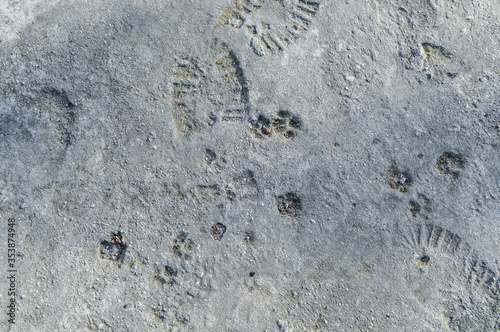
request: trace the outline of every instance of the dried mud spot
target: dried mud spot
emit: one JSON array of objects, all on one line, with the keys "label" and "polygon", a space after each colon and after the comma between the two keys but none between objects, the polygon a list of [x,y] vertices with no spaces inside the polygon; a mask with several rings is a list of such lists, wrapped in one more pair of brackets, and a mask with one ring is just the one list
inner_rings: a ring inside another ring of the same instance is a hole
[{"label": "dried mud spot", "polygon": [[365,277],[370,278],[373,276],[374,270],[374,266],[373,264],[369,264],[365,262],[363,262],[362,269],[361,267],[360,271]]},{"label": "dried mud spot", "polygon": [[416,259],[416,262],[417,266],[421,267],[426,266],[429,264],[430,264],[430,257],[426,255],[422,255]]},{"label": "dried mud spot", "polygon": [[447,70],[450,62],[451,54],[442,47],[441,46],[428,43],[423,43],[420,47],[420,53],[422,57],[421,66],[421,71],[426,74],[428,80],[435,76],[440,76],[444,75],[450,78],[456,78],[457,73]]},{"label": "dried mud spot", "polygon": [[278,196],[276,199],[276,203],[278,211],[282,215],[287,215],[291,217],[294,217],[302,210],[300,198],[296,194],[292,193],[288,193],[282,196]]},{"label": "dried mud spot", "polygon": [[212,236],[214,240],[219,241],[221,240],[223,236],[226,231],[226,227],[221,223],[217,223],[213,225],[212,225],[210,229],[210,233]]},{"label": "dried mud spot", "polygon": [[[453,55],[442,46],[430,43],[415,43],[415,36],[413,36],[408,38],[406,43],[400,45],[399,55],[404,59],[404,64],[406,69],[417,71],[419,76],[423,74],[426,78],[427,81],[432,82],[433,79],[438,78],[435,82],[441,84],[444,79],[452,79],[456,78],[460,71],[460,65],[454,59]],[[419,78],[419,82],[421,83],[424,81]],[[415,45],[410,47],[409,45]]]},{"label": "dried mud spot", "polygon": [[439,174],[447,176],[453,179],[458,179],[460,171],[464,168],[465,160],[461,154],[450,152],[445,152],[438,158],[435,164],[434,168]]},{"label": "dried mud spot", "polygon": [[190,255],[188,253],[191,251],[194,246],[194,242],[190,239],[188,238],[188,234],[184,232],[180,232],[178,235],[172,242],[171,250],[174,256],[175,257],[182,260],[186,260],[190,259]]},{"label": "dried mud spot", "polygon": [[[243,27],[250,39],[250,47],[258,56],[269,56],[277,54],[285,50],[290,44],[294,42],[303,34],[307,32],[320,7],[319,1],[295,0],[290,2],[286,2],[278,0],[233,0],[230,5],[225,8],[221,14],[218,23],[222,25],[231,27],[235,29],[240,29]],[[250,21],[258,23],[255,24],[247,23]]]},{"label": "dried mud spot", "polygon": [[386,183],[388,187],[399,192],[405,193],[411,186],[412,184],[412,179],[408,172],[404,172],[399,170],[394,164],[388,171],[386,177]]},{"label": "dried mud spot", "polygon": [[428,219],[428,215],[431,211],[430,206],[430,200],[425,196],[421,194],[419,194],[416,200],[410,200],[408,204],[407,215],[412,218]]},{"label": "dried mud spot", "polygon": [[99,255],[100,259],[112,261],[118,261],[123,259],[123,256],[127,246],[122,240],[122,233],[118,232],[111,235],[111,241],[101,241],[99,247]]}]

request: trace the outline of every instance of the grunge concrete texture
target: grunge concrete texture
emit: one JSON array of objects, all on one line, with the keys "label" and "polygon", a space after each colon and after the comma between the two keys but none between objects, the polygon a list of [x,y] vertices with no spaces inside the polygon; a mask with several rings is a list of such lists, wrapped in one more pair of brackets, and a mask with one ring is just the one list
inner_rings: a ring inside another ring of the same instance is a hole
[{"label": "grunge concrete texture", "polygon": [[[0,209],[2,221],[15,217],[18,267],[17,320],[11,331],[500,331],[500,216],[500,3],[493,0],[354,0],[340,1],[326,0],[30,1],[7,0],[0,3]],[[1,278],[1,306],[7,305],[7,279]],[[0,315],[1,330],[9,330],[6,315]],[[1,252],[2,267],[6,271],[6,249]],[[6,225],[0,239],[7,246]]]}]

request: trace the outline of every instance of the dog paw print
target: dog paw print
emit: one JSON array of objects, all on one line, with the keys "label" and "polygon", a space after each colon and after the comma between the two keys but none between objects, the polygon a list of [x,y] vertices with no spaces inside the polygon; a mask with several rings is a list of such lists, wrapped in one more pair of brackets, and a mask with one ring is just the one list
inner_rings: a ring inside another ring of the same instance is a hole
[{"label": "dog paw print", "polygon": [[155,276],[155,278],[161,285],[168,286],[172,285],[174,282],[174,277],[176,277],[178,272],[175,268],[168,265],[166,265],[157,271],[157,273]]},{"label": "dog paw print", "polygon": [[272,133],[271,121],[266,117],[262,115],[261,115],[256,119],[258,120],[253,120],[251,123],[251,130],[252,134],[258,138],[262,139],[263,138],[269,137]]},{"label": "dog paw print", "polygon": [[178,236],[171,242],[173,242],[171,247],[174,257],[184,260],[190,259],[190,255],[188,254],[192,249],[194,245],[194,242],[190,239],[188,238],[188,234],[184,232],[182,232],[178,234]]},{"label": "dog paw print", "polygon": [[290,112],[285,110],[280,110],[277,114],[273,119],[270,119],[262,115],[261,115],[255,120],[251,121],[251,130],[252,134],[258,138],[265,138],[269,137],[273,134],[281,136],[286,139],[292,139],[296,137],[298,132],[301,128],[301,122],[299,117],[294,115]]},{"label": "dog paw print", "polygon": [[386,177],[386,184],[392,189],[403,193],[407,191],[411,187],[412,183],[412,179],[408,172],[400,171],[394,164],[389,170]]},{"label": "dog paw print", "polygon": [[462,155],[457,153],[449,152],[444,152],[437,160],[435,166],[436,171],[442,175],[448,176],[453,179],[457,179],[460,171],[464,168],[465,161]]},{"label": "dog paw print", "polygon": [[221,240],[223,236],[226,231],[226,227],[221,223],[213,224],[210,230],[210,233],[212,236],[214,240],[219,241]]},{"label": "dog paw print", "polygon": [[123,242],[122,233],[118,232],[111,235],[111,241],[101,241],[99,249],[99,257],[104,260],[118,261],[122,258],[124,253],[126,249],[126,245]]},{"label": "dog paw print", "polygon": [[430,200],[425,196],[421,194],[419,194],[416,200],[410,200],[408,204],[408,209],[407,213],[409,217],[414,218],[428,219],[428,214],[429,214],[431,210],[430,205]]},{"label": "dog paw print", "polygon": [[277,134],[282,136],[287,139],[291,139],[296,137],[297,132],[301,127],[301,123],[300,119],[296,116],[292,115],[289,111],[281,110],[283,111],[279,111],[272,123],[273,131]]},{"label": "dog paw print", "polygon": [[276,197],[276,201],[278,212],[282,215],[287,215],[291,217],[295,217],[301,209],[301,200],[296,194],[292,193],[288,193],[281,196]]}]

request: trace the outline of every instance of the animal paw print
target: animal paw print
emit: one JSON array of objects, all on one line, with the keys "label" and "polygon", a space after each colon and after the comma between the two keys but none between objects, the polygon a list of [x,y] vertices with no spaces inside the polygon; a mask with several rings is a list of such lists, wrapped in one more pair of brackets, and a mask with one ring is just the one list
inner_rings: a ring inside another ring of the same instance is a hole
[{"label": "animal paw print", "polygon": [[221,240],[223,236],[226,231],[226,226],[221,223],[213,224],[210,230],[210,233],[212,236],[214,240],[219,241]]},{"label": "animal paw print", "polygon": [[257,120],[253,120],[251,123],[251,132],[258,138],[264,138],[269,136],[273,133],[272,132],[271,122],[267,117],[260,115]]},{"label": "animal paw print", "polygon": [[287,215],[291,217],[295,217],[299,212],[302,208],[301,207],[301,200],[296,194],[292,193],[288,193],[282,196],[278,196],[276,199],[276,203],[278,211],[281,215]]},{"label": "animal paw print", "polygon": [[184,232],[182,232],[178,234],[178,235],[173,241],[172,247],[171,248],[174,255],[174,257],[184,260],[186,260],[190,259],[190,255],[187,253],[193,249],[194,243],[191,239],[187,238],[188,234]]},{"label": "animal paw print", "polygon": [[401,171],[394,165],[392,165],[389,170],[386,176],[386,184],[392,189],[399,192],[403,193],[408,191],[412,184],[412,179],[409,173]]},{"label": "animal paw print", "polygon": [[[298,0],[294,0],[291,4],[285,3],[281,0],[233,0],[231,4],[224,9],[219,19],[219,24],[237,29],[244,27],[251,39],[250,44],[251,49],[259,56],[274,55],[281,52],[308,30],[321,5],[318,1]],[[259,13],[263,13],[260,17],[259,18]],[[259,22],[254,24],[251,22]],[[265,22],[273,22],[272,24]]]},{"label": "animal paw print", "polygon": [[251,130],[252,134],[258,138],[265,138],[270,136],[274,133],[287,139],[292,139],[297,136],[297,132],[301,127],[301,122],[299,117],[293,115],[288,111],[282,110],[271,120],[261,114],[256,120],[251,121]]},{"label": "animal paw print", "polygon": [[285,111],[281,110],[283,111],[279,111],[272,124],[273,130],[276,134],[281,135],[285,138],[290,139],[294,138],[297,132],[301,127],[301,121],[297,116],[293,116],[289,111]]},{"label": "animal paw print", "polygon": [[421,194],[419,194],[416,200],[410,200],[408,204],[408,209],[407,213],[409,217],[414,218],[428,219],[428,215],[431,210],[430,207],[430,200],[425,196]]},{"label": "animal paw print", "polygon": [[173,284],[174,282],[174,277],[176,277],[178,272],[175,268],[167,265],[162,268],[158,270],[155,276],[155,280],[164,286],[169,286]]},{"label": "animal paw print", "polygon": [[121,232],[118,232],[111,235],[111,241],[102,241],[100,244],[99,253],[99,257],[104,260],[118,261],[122,258],[127,246],[123,243],[122,234]]},{"label": "animal paw print", "polygon": [[452,179],[458,179],[460,171],[464,168],[465,161],[464,157],[460,154],[451,152],[444,152],[437,160],[435,166],[436,171],[442,175],[447,176]]}]

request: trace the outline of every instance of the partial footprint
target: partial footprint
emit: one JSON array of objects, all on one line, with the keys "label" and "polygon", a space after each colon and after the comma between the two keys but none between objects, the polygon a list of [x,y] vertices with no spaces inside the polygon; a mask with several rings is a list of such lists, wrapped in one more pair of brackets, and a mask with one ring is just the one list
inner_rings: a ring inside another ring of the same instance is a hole
[{"label": "partial footprint", "polygon": [[173,78],[171,86],[172,108],[172,113],[179,135],[185,138],[207,126],[212,126],[220,120],[231,122],[242,122],[246,120],[249,107],[247,83],[243,71],[235,54],[229,49],[225,43],[215,40],[212,46],[211,60],[207,63],[194,58],[184,58],[180,60],[174,69]]},{"label": "partial footprint", "polygon": [[237,29],[241,28],[244,22],[244,17],[252,13],[256,10],[262,7],[264,0],[257,0],[253,2],[250,0],[232,0],[230,5],[225,8],[219,19],[219,23],[224,25],[228,25],[232,27]]},{"label": "partial footprint", "polygon": [[452,294],[445,306],[445,315],[449,328],[454,331],[458,330],[463,331],[500,331],[500,283],[499,272],[495,270],[484,261],[480,259],[473,253],[465,260],[463,276],[464,276],[463,283],[464,292]]},{"label": "partial footprint", "polygon": [[466,265],[467,275],[468,273],[468,280],[471,285],[479,289],[483,292],[485,296],[497,302],[500,298],[500,278],[499,273],[488,266],[486,262],[476,257],[471,257]]},{"label": "partial footprint", "polygon": [[232,121],[241,122],[246,120],[249,106],[248,93],[248,89],[246,80],[238,59],[234,53],[223,43],[215,41],[213,47],[214,51],[213,58],[215,63],[217,80],[215,93],[219,93],[223,98],[223,104],[219,104],[218,110],[216,108],[216,113],[221,116],[223,121]]},{"label": "partial footprint", "polygon": [[407,278],[408,286],[412,289],[415,299],[428,309],[430,313],[441,312],[443,321],[452,331],[495,331],[499,321],[498,311],[500,307],[500,283],[499,272],[480,259],[470,250],[470,246],[458,235],[433,224],[428,223],[406,226],[402,232],[402,244],[414,253],[414,263],[410,264]]},{"label": "partial footprint", "polygon": [[202,70],[199,66],[197,60],[186,58],[180,61],[174,70],[171,92],[172,100],[172,111],[175,123],[180,136],[187,137],[200,129],[200,121],[196,119],[196,113],[198,98],[206,93],[203,89],[205,85],[205,78]]},{"label": "partial footprint", "polygon": [[406,245],[411,248],[417,248],[425,251],[429,249],[434,250],[449,255],[454,254],[458,247],[461,241],[459,236],[440,227],[430,224],[417,224],[407,228],[403,235]]},{"label": "partial footprint", "polygon": [[290,2],[279,0],[233,0],[229,6],[224,9],[219,19],[220,24],[237,29],[244,27],[245,31],[250,38],[250,46],[255,53],[260,56],[274,55],[281,52],[308,30],[320,7],[319,1],[295,0]]},{"label": "partial footprint", "polygon": [[445,152],[438,158],[434,167],[439,174],[444,175],[452,179],[458,179],[460,172],[464,167],[465,163],[465,158],[461,154],[457,153],[449,152]]}]

